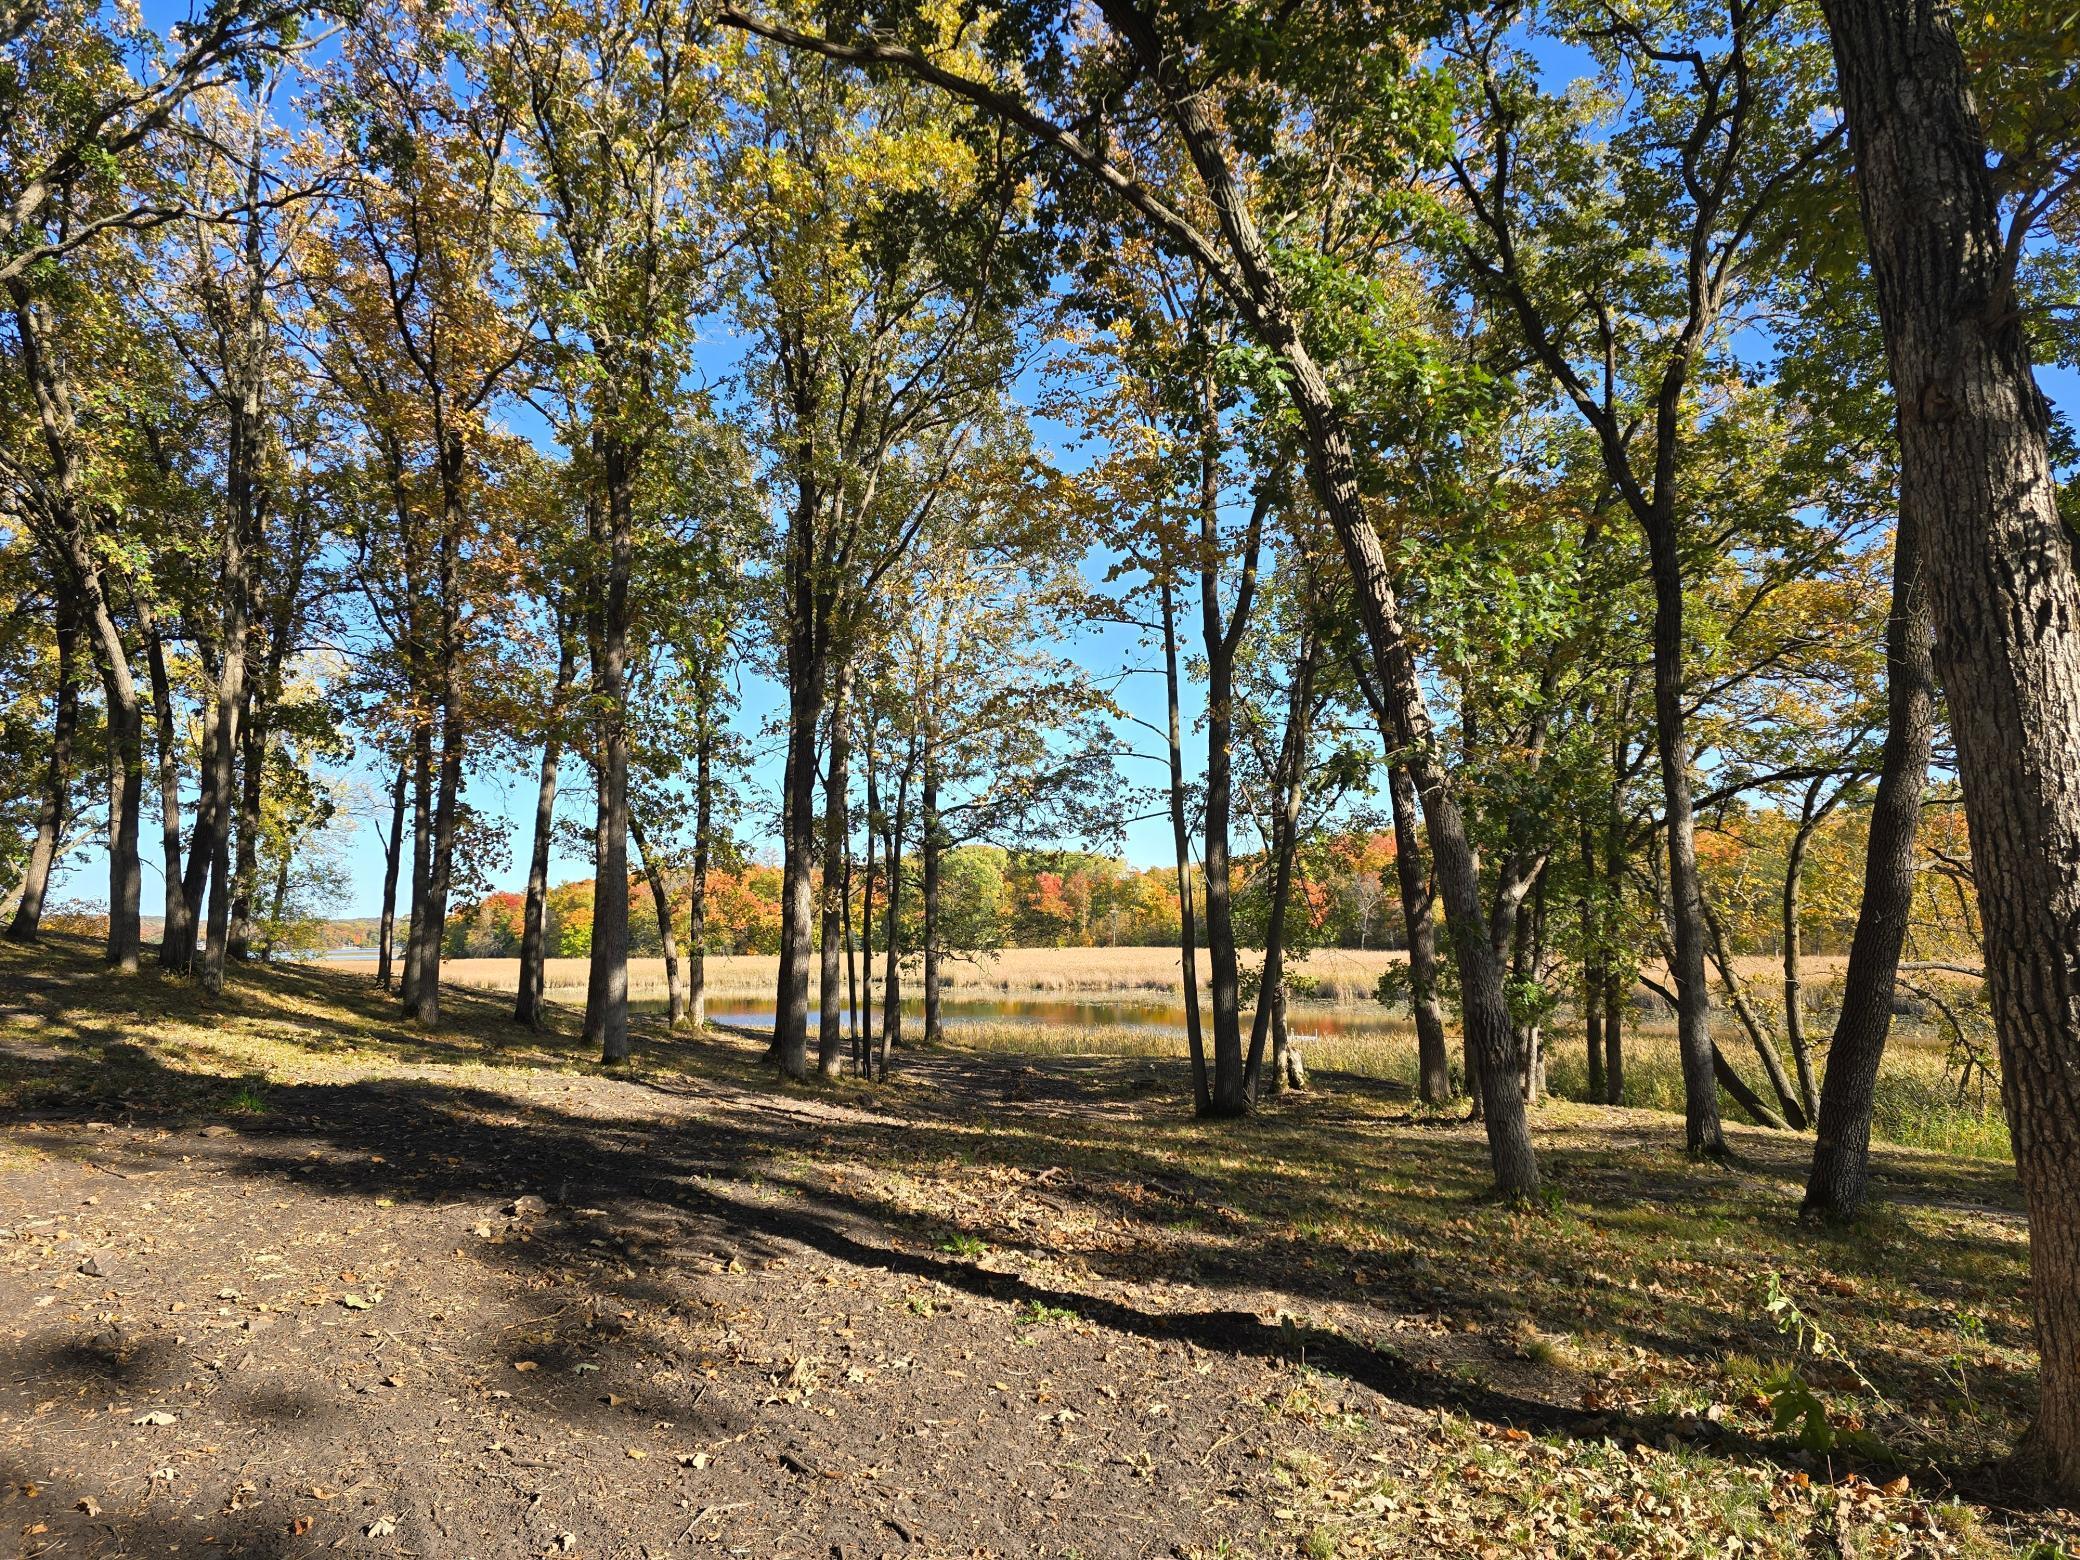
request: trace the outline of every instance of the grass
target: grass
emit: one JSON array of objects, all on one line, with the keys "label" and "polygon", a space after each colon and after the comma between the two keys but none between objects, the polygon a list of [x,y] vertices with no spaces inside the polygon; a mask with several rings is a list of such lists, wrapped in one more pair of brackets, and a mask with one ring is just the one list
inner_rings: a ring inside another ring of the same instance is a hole
[{"label": "grass", "polygon": [[[2046,1530],[2035,1516],[1952,1500],[1941,1480],[2010,1450],[2035,1401],[2024,1228],[2011,1169],[1982,1157],[1876,1148],[1883,1203],[1853,1231],[1808,1230],[1792,1217],[1807,1140],[1735,1127],[1735,1167],[1688,1163],[1672,1115],[1552,1101],[1534,1119],[1554,1205],[1531,1212],[1482,1202],[1489,1171],[1478,1128],[1409,1107],[1410,1042],[1399,1032],[1319,1043],[1309,1056],[1324,1087],[1218,1128],[1189,1118],[1170,1036],[1102,1037],[1007,1025],[957,1031],[962,1048],[1022,1053],[1072,1085],[1060,1099],[1007,1107],[990,1095],[950,1095],[921,1056],[906,1088],[779,1091],[902,1113],[903,1131],[831,1123],[759,1163],[762,1196],[834,1200],[952,1261],[987,1261],[1050,1286],[1011,1318],[1029,1329],[1103,1327],[1127,1305],[1214,1317],[1255,1336],[1260,1303],[1306,1367],[1257,1411],[1374,1437],[1380,1398],[1352,1396],[1363,1377],[1443,1395],[1408,1441],[1373,1440],[1282,1464],[1294,1546],[1344,1556],[1426,1553],[2003,1555],[2028,1552]],[[0,951],[0,1104],[168,1104],[205,1116],[308,1078],[419,1076],[456,1092],[533,1090],[532,1133],[587,1133],[580,1118],[555,1115],[556,1085],[596,1073],[563,1010],[546,1036],[514,1032],[497,998],[456,992],[441,1034],[408,1030],[363,975],[304,969],[240,971],[221,1005],[179,982],[102,976],[85,947]],[[1795,1368],[1836,1423],[1865,1425],[1913,1475],[1912,1490],[1879,1498],[1776,1432],[1762,1385]],[[772,1096],[753,1040],[667,1038],[646,1022],[637,1040],[641,1077],[693,1102]],[[1771,1277],[1835,1338],[1856,1369],[1800,1353],[1768,1311]],[[1646,1104],[1674,1073],[1671,1042],[1645,1033],[1632,1041],[1630,1078]],[[1537,1402],[1571,1415],[1567,1434],[1527,1433],[1492,1405]],[[1645,1415],[1667,1428],[1641,1441],[1597,1430],[1602,1415]],[[1939,1087],[1939,1052],[1908,1044],[1902,1077]],[[903,1302],[919,1316],[947,1317],[950,1302],[921,1287]],[[1893,1085],[1898,1110],[1928,1112],[1931,1095]]]},{"label": "grass", "polygon": [[[1900,1146],[2003,1162],[2013,1159],[2008,1127],[1996,1093],[1975,1088],[1961,1099],[1949,1074],[1944,1045],[1904,1020],[1895,1026],[1875,1092],[1873,1136]],[[950,1044],[981,1051],[1066,1057],[1178,1058],[1187,1054],[1184,1039],[1171,1030],[1125,1025],[1051,1026],[1006,1022],[963,1024],[947,1031]],[[1413,1086],[1417,1073],[1414,1029],[1403,1023],[1378,1021],[1375,1007],[1358,1015],[1369,1021],[1344,1033],[1303,1038],[1303,1053],[1310,1069]],[[1625,1106],[1681,1114],[1684,1100],[1680,1059],[1672,1027],[1664,1022],[1633,1027],[1625,1038]],[[1548,1090],[1563,1101],[1587,1099],[1586,1059],[1580,1037],[1560,1031],[1547,1039]],[[1745,1047],[1730,1035],[1721,1041],[1734,1064],[1760,1084],[1759,1070]],[[1721,1115],[1732,1121],[1745,1119],[1731,1098],[1721,1092]],[[1295,1029],[1304,1030],[1314,1005],[1295,1005]]]}]

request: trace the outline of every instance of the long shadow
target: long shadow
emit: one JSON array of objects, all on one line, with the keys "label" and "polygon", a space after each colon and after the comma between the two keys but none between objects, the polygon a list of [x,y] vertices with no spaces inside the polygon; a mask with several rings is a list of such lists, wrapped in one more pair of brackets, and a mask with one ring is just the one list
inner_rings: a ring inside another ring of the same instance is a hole
[{"label": "long shadow", "polygon": [[[1785,1461],[1784,1447],[1714,1426],[1572,1408],[1419,1367],[1395,1351],[1239,1309],[1156,1310],[911,1249],[924,1228],[867,1199],[799,1181],[775,1164],[833,1125],[796,1107],[791,1099],[671,1085],[716,1107],[696,1123],[620,1125],[485,1089],[412,1080],[272,1086],[272,1120],[222,1156],[228,1173],[301,1185],[332,1194],[481,1204],[488,1194],[540,1193],[562,1208],[601,1207],[626,1224],[664,1208],[691,1215],[732,1248],[776,1255],[790,1244],[854,1266],[889,1270],[996,1302],[1060,1308],[1135,1337],[1268,1360],[1303,1361],[1403,1404],[1572,1439],[1658,1438],[1680,1430],[1701,1450],[1749,1461]],[[1024,1069],[969,1065],[962,1086],[905,1098],[902,1125],[842,1123],[861,1151],[898,1150],[905,1156],[976,1156],[1034,1171],[1059,1161],[1059,1143],[1020,1126],[979,1124],[971,1101]],[[1283,1288],[1324,1299],[1478,1310],[1492,1298],[1486,1286],[1435,1273],[1420,1293],[1322,1287],[1296,1259],[1308,1248],[1296,1238],[1256,1235],[1246,1260],[1279,1271]],[[582,1221],[558,1218],[528,1243],[500,1248],[498,1261],[516,1272],[542,1270],[584,1255],[592,1233]],[[1208,1189],[1190,1186],[1177,1198],[1177,1171],[1155,1151],[1105,1141],[1088,1152],[1188,1207]],[[588,1281],[640,1312],[684,1299],[683,1290],[654,1279],[593,1274]],[[1147,1218],[1148,1206],[1114,1186],[1072,1179],[1055,1193],[1114,1217]],[[1989,1502],[2014,1506],[2021,1496],[1988,1469],[1914,1469]],[[182,1081],[147,1051],[124,1048],[121,1072],[149,1096],[152,1084]],[[1322,1109],[1301,1128],[1338,1138],[1378,1130],[1377,1117]],[[783,1204],[731,1195],[756,1181],[783,1184],[794,1194]],[[1637,1340],[1662,1352],[1691,1346],[1679,1333],[1641,1329]],[[1121,1276],[1147,1277],[1148,1257],[1131,1253],[1116,1260]],[[1186,1242],[1185,1261],[1218,1265],[1221,1255]],[[45,1361],[50,1369],[104,1369],[85,1357]],[[335,1150],[313,1161],[296,1151],[311,1140]],[[583,1392],[571,1390],[562,1411],[584,1414]],[[53,1106],[43,1114],[55,1123],[78,1112]],[[493,1123],[518,1111],[527,1119],[511,1125]],[[20,1124],[35,1143],[34,1116]]]}]

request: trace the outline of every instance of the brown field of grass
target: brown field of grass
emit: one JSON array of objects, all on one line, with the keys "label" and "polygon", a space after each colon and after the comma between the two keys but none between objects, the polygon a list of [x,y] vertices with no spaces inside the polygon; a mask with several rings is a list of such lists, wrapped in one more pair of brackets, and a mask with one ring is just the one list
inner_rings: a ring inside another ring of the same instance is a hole
[{"label": "brown field of grass", "polygon": [[[1014,948],[972,958],[951,958],[944,968],[949,996],[1039,994],[1150,996],[1183,994],[1180,961],[1175,950],[1153,947]],[[1330,1001],[1371,1002],[1382,969],[1405,962],[1405,953],[1391,950],[1317,949],[1288,967],[1312,986],[1311,996]],[[706,981],[711,997],[770,997],[777,979],[777,957],[769,955],[709,955]],[[475,989],[510,992],[516,989],[517,960],[466,958],[443,961],[442,979]],[[635,1000],[662,1000],[666,994],[661,958],[630,960],[630,993]],[[576,958],[549,960],[546,975],[547,990],[557,994],[583,993],[588,963]],[[1742,978],[1764,991],[1781,978],[1779,963],[1769,956],[1737,959]],[[1841,974],[1846,958],[1822,955],[1805,961],[1808,984],[1821,987]],[[1208,955],[1199,953],[1201,987],[1211,976]],[[1244,953],[1246,967],[1255,956]]]}]

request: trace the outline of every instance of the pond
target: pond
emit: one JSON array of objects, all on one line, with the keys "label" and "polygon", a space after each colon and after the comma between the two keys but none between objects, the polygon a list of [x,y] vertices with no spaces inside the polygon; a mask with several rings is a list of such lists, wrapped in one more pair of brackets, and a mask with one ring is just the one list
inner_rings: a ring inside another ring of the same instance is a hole
[{"label": "pond", "polygon": [[[1126,1034],[1184,1037],[1187,1024],[1182,1002],[1138,999],[1079,999],[1055,997],[948,997],[942,1000],[942,1020],[949,1029],[997,1029],[1007,1027],[1084,1031],[1114,1030]],[[1294,1002],[1289,1005],[1289,1028],[1295,1035],[1323,1038],[1347,1038],[1397,1035],[1407,1031],[1407,1018],[1382,1005]],[[708,1021],[719,1025],[768,1030],[773,1026],[775,1003],[769,998],[718,995],[709,1002]],[[906,1029],[914,1034],[922,1023],[923,1001],[914,997],[902,1003]],[[647,1011],[662,1011],[663,1003],[638,1001],[630,1006]],[[1241,1019],[1246,1032],[1253,1018],[1253,1004],[1245,1003]],[[820,1019],[812,1001],[809,1023],[813,1031]]]}]

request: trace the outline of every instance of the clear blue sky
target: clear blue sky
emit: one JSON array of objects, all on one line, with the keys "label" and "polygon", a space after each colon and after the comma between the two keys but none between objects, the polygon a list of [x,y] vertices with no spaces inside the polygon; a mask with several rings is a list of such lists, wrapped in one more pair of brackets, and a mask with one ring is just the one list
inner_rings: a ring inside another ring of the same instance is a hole
[{"label": "clear blue sky", "polygon": [[[1163,718],[1163,684],[1153,657],[1129,629],[1072,624],[1060,648],[1106,685],[1112,686],[1129,716],[1157,725]],[[746,811],[743,830],[753,845],[771,847],[768,811],[777,805],[780,758],[771,739],[760,740],[759,732],[783,706],[778,687],[746,667],[738,722],[754,753],[752,785],[757,800]],[[500,876],[500,886],[519,888],[529,847],[534,801],[534,765],[529,761],[516,767],[473,770],[468,779],[466,798],[481,813],[504,820],[511,845],[511,864]],[[354,915],[374,914],[381,898],[382,852],[376,831],[365,818],[340,825],[349,886],[332,913]],[[85,841],[67,859],[58,892],[63,896],[96,901],[105,895],[105,857],[95,842]],[[1148,757],[1123,763],[1130,784],[1149,785],[1161,779],[1160,744],[1152,731],[1130,721],[1119,728],[1120,747]],[[1129,826],[1124,843],[1128,858],[1142,864],[1171,860],[1168,821],[1151,818]],[[1035,417],[1035,432],[1042,447],[1063,467],[1076,470],[1088,459],[1064,425]],[[387,827],[387,778],[350,764],[341,776],[366,811],[382,813]],[[698,350],[697,373],[710,381],[722,379],[734,366],[738,345],[718,331]],[[2045,393],[2068,414],[2080,406],[2080,373],[2055,368],[2039,372]],[[1538,50],[1549,80],[1560,83],[1588,66],[1586,59],[1548,46]],[[580,782],[565,793],[560,811],[565,817],[589,817],[590,792],[567,763],[565,777]],[[161,896],[155,851],[146,851],[146,913],[157,913]],[[590,861],[562,856],[552,863],[552,880],[591,875]],[[153,0],[146,13],[155,24],[172,21],[186,6]],[[1103,575],[1106,560],[1093,557],[1086,566],[1094,582]],[[1197,690],[1187,688],[1186,719],[1197,718]]]}]

